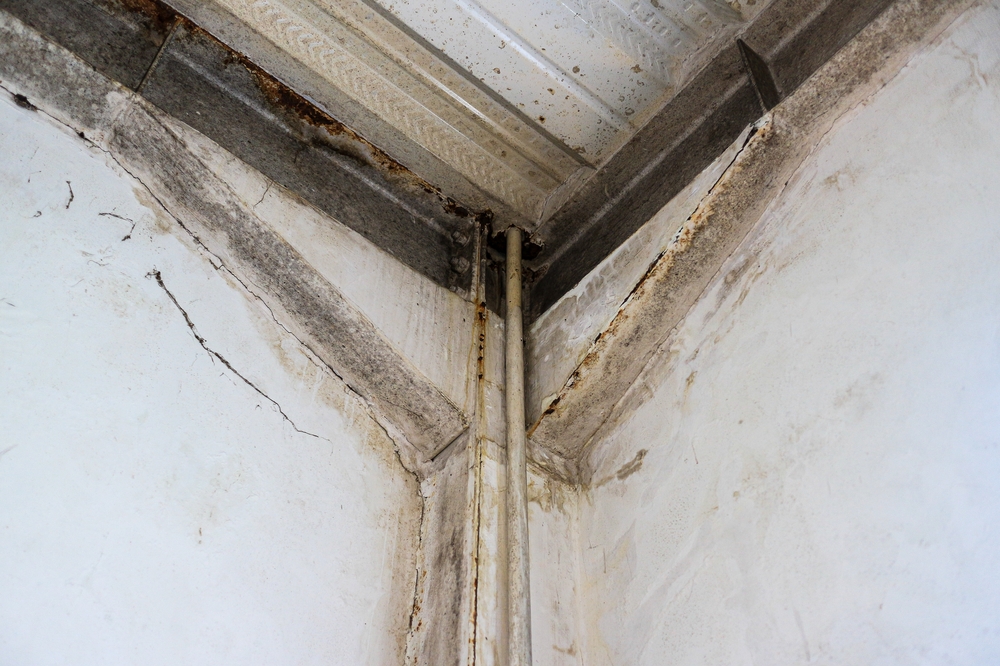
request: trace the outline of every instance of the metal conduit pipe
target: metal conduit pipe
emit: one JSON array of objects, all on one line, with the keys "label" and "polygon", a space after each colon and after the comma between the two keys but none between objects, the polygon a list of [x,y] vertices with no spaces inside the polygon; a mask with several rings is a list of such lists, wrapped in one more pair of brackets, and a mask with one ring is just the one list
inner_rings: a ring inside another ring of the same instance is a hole
[{"label": "metal conduit pipe", "polygon": [[507,515],[508,577],[508,666],[531,666],[531,631],[528,536],[525,411],[524,394],[524,365],[522,307],[522,268],[521,263],[522,231],[511,226],[506,233],[506,354],[505,365],[506,385],[507,495],[506,499]]}]

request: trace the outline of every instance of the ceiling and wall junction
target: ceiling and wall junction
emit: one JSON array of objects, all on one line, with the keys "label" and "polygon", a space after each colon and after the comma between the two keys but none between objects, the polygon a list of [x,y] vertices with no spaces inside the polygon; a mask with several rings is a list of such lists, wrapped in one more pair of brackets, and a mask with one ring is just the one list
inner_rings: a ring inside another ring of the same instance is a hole
[{"label": "ceiling and wall junction", "polygon": [[338,218],[413,268],[460,293],[468,293],[469,234],[476,221],[490,222],[495,233],[513,223],[525,229],[530,237],[528,302],[531,319],[548,309],[728,147],[744,128],[793,90],[886,6],[888,0],[732,0],[582,0],[505,3],[486,0],[377,1],[373,0],[49,0],[0,0],[0,6],[201,132],[322,210],[338,212]]}]

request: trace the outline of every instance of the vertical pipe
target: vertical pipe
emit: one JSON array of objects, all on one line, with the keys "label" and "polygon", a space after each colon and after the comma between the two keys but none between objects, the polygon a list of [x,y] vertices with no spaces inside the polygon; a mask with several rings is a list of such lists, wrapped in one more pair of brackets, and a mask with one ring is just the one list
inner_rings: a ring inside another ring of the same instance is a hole
[{"label": "vertical pipe", "polygon": [[509,582],[508,613],[509,666],[531,666],[530,605],[527,499],[525,406],[524,401],[524,371],[522,317],[522,275],[521,262],[522,234],[520,229],[512,226],[506,232],[506,381],[507,501],[508,578]]}]

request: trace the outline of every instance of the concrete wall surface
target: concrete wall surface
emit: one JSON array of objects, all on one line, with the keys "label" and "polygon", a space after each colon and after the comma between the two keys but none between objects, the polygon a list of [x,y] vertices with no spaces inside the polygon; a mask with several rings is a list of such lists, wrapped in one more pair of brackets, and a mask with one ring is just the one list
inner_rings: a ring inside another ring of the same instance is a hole
[{"label": "concrete wall surface", "polygon": [[578,488],[531,469],[528,476],[529,553],[531,562],[532,656],[534,666],[574,666],[583,663],[585,640],[581,639],[581,622],[588,599],[583,596],[580,584],[581,556],[579,543],[581,494]]},{"label": "concrete wall surface", "polygon": [[0,94],[0,664],[401,664],[412,608],[421,501],[417,479],[401,466],[392,441],[363,402],[309,354],[231,274],[219,269],[135,182],[75,134]]},{"label": "concrete wall surface", "polygon": [[627,395],[590,455],[592,480],[582,499],[579,532],[580,663],[588,666],[790,664],[984,664],[1000,662],[1000,385],[1000,41],[1000,2],[989,0],[968,11],[878,93],[843,117],[802,167]]}]

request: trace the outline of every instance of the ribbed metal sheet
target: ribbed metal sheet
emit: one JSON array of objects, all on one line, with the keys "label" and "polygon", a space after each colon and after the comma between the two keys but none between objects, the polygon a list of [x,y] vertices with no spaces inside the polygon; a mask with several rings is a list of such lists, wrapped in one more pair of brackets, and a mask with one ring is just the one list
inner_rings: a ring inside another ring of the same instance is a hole
[{"label": "ribbed metal sheet", "polygon": [[712,46],[729,38],[767,3],[761,0],[745,7],[736,1],[703,0],[367,0],[377,2],[441,52],[594,165],[627,139],[712,53]]}]

